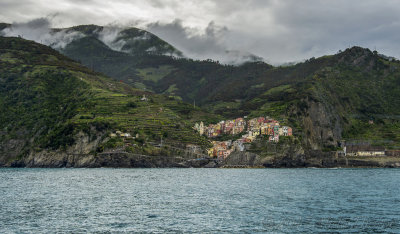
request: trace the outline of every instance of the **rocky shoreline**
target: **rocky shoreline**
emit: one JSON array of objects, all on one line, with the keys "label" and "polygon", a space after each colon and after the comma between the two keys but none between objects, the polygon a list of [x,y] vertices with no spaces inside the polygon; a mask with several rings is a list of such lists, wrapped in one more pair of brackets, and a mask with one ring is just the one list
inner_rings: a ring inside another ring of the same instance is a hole
[{"label": "rocky shoreline", "polygon": [[6,163],[0,163],[0,167],[16,167],[39,168],[98,168],[102,167],[119,168],[312,168],[335,168],[339,167],[344,168],[400,168],[400,157],[336,157],[332,154],[319,152],[310,152],[304,155],[277,157],[261,157],[255,153],[247,152],[234,152],[229,157],[222,161],[207,157],[203,158],[189,159],[181,157],[161,156],[151,156],[126,153],[127,152],[106,153],[95,155],[86,154],[78,155],[73,155],[65,153],[42,152],[22,159]]}]

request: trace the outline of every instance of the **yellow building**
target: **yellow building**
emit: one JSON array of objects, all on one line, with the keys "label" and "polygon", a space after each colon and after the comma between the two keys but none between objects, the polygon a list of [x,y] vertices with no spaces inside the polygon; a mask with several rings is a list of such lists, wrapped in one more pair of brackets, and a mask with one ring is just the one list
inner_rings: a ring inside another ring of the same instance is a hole
[{"label": "yellow building", "polygon": [[358,151],[356,154],[356,156],[385,156],[385,151]]}]

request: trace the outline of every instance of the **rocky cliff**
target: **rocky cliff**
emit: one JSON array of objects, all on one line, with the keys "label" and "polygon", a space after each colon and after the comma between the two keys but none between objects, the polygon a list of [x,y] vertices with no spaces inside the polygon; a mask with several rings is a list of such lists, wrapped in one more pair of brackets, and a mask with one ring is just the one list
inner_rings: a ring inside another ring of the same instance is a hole
[{"label": "rocky cliff", "polygon": [[[202,150],[210,144],[206,138],[198,135],[192,128],[196,117],[215,118],[214,116],[172,97],[165,96],[139,90],[95,72],[64,56],[49,47],[19,38],[0,37],[0,166],[58,167],[65,166],[171,166],[199,157],[195,155],[186,155],[186,145],[191,145]],[[164,156],[165,159],[150,158],[146,161],[133,155],[143,155]],[[157,142],[167,142],[171,148],[159,148]],[[108,157],[109,162],[105,159],[109,152],[121,152],[114,157]],[[184,155],[186,160],[177,160]],[[176,148],[180,149],[184,152],[176,152]],[[128,159],[121,154],[130,155]],[[112,133],[116,137],[109,137]]]},{"label": "rocky cliff", "polygon": [[96,137],[83,132],[80,132],[74,136],[74,144],[65,149],[53,150],[47,149],[38,151],[32,150],[25,157],[18,157],[25,143],[25,139],[17,140],[12,140],[2,143],[2,150],[0,156],[0,166],[7,167],[53,167],[51,168],[72,167],[78,168],[85,167],[91,168],[96,167],[120,167],[127,168],[136,167],[151,168],[156,167],[160,168],[165,167],[204,167],[213,160],[206,158],[196,159],[190,151],[181,152],[175,156],[159,154],[160,155],[146,155],[128,152],[124,149],[109,149],[103,152],[97,152],[98,146],[103,143],[109,140],[105,132],[98,132]]},{"label": "rocky cliff", "polygon": [[[261,63],[251,63],[236,67],[224,66],[208,61],[179,60],[183,67],[175,68],[159,66],[155,71],[150,63],[140,72],[147,75],[153,75],[165,69],[169,75],[165,78],[152,76],[151,80],[158,80],[161,85],[181,90],[169,96],[159,95],[134,88],[95,72],[45,46],[18,38],[0,38],[0,166],[89,166],[175,166],[214,167],[234,165],[285,167],[319,166],[324,167],[358,164],[373,165],[397,165],[375,160],[341,159],[329,153],[340,150],[342,140],[363,139],[394,149],[399,146],[400,138],[399,112],[400,108],[399,97],[400,63],[380,57],[377,53],[356,47],[337,54],[314,59],[289,67],[274,67]],[[294,137],[282,138],[278,144],[264,144],[266,139],[254,142],[247,153],[235,153],[222,163],[195,154],[187,155],[172,148],[159,148],[158,143],[162,140],[172,147],[178,145],[184,152],[187,145],[196,145],[203,150],[210,146],[209,140],[192,130],[195,121],[216,122],[223,117],[214,113],[235,117],[246,115],[250,117],[270,116],[293,128]],[[201,99],[200,105],[208,111],[183,102],[178,96],[183,93]],[[129,137],[108,138],[118,131],[126,132]],[[190,94],[190,89],[200,84],[202,89],[195,95]]]}]

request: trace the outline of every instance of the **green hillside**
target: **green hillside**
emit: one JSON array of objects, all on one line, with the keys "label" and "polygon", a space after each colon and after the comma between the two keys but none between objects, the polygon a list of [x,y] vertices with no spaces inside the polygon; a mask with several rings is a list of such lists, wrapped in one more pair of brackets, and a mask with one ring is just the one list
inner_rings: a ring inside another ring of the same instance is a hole
[{"label": "green hillside", "polygon": [[339,54],[313,59],[289,68],[276,68],[282,70],[293,69],[307,71],[296,75],[298,79],[291,81],[262,93],[258,93],[257,97],[247,99],[238,109],[248,111],[255,116],[266,112],[277,118],[283,119],[294,126],[298,126],[298,131],[305,138],[314,138],[314,143],[318,143],[321,147],[332,147],[336,145],[336,141],[344,140],[351,141],[368,141],[373,144],[386,146],[390,148],[397,148],[400,144],[400,63],[396,61],[390,61],[369,50],[358,47],[354,47]]},{"label": "green hillside", "polygon": [[[173,71],[175,66],[171,65],[171,62],[175,64],[175,60],[170,57],[161,55],[144,53],[139,55],[134,55],[113,50],[98,39],[94,37],[86,37],[76,40],[67,45],[64,49],[60,51],[61,53],[80,62],[88,67],[105,74],[118,80],[121,80],[135,87],[143,89],[145,87],[149,90],[153,90],[156,81]],[[172,69],[162,69],[164,64]],[[157,79],[153,79],[155,74]]]},{"label": "green hillside", "polygon": [[116,33],[115,37],[111,39],[110,43],[113,45],[119,45],[120,50],[133,55],[150,54],[157,54],[161,55],[165,54],[172,55],[176,55],[180,56],[182,53],[172,46],[155,35],[147,31],[136,28],[121,28],[110,26],[85,25],[81,25],[65,29],[67,33],[74,32],[79,32],[83,34],[87,37],[92,38],[101,39],[102,35]]},{"label": "green hillside", "polygon": [[[18,106],[12,114],[2,116],[9,121],[17,119],[20,113],[41,113],[49,107],[54,116],[46,116],[42,121],[50,121],[50,124],[30,120],[17,121],[29,126],[34,126],[35,134],[41,133],[41,147],[51,147],[42,142],[58,142],[48,138],[62,134],[66,126],[46,128],[39,127],[64,122],[74,126],[70,129],[89,129],[83,126],[99,126],[100,131],[127,131],[140,137],[129,143],[132,152],[153,153],[158,150],[144,142],[155,144],[161,142],[161,138],[174,144],[189,143],[205,146],[207,141],[195,134],[191,128],[196,121],[215,122],[225,118],[270,116],[293,128],[296,144],[300,145],[298,152],[321,151],[335,151],[340,149],[343,141],[382,145],[389,149],[400,148],[400,101],[399,88],[400,80],[399,61],[359,47],[353,47],[339,53],[311,59],[295,65],[275,67],[262,62],[250,62],[238,66],[224,65],[212,60],[197,61],[164,55],[179,53],[159,38],[148,40],[150,34],[138,29],[120,30],[115,42],[123,39],[126,48],[118,52],[102,41],[99,32],[103,32],[103,26],[85,25],[67,29],[81,32],[86,36],[73,41],[59,52],[85,65],[88,69],[56,53],[48,48],[33,53],[50,72],[44,74],[44,67],[35,68],[31,63],[35,61],[31,55],[18,57],[10,52],[2,53],[2,62],[7,63],[4,74],[15,72],[17,77],[54,76],[55,66],[61,77],[76,77],[70,81],[58,85],[66,85],[59,88],[80,87],[71,90],[72,95],[65,95],[58,98],[67,102],[63,108],[44,102],[39,104],[18,102]],[[122,143],[113,141],[99,145],[99,152],[109,147],[119,147]],[[62,138],[53,148],[63,147],[73,140]],[[34,95],[29,93],[13,92],[6,95],[25,95],[23,99]],[[133,43],[139,37],[151,44]],[[4,125],[3,130],[9,132],[16,127]],[[39,54],[51,54],[51,59],[43,59]],[[160,53],[148,50],[149,46],[159,48]],[[7,99],[2,97],[1,102],[11,106]],[[144,94],[148,97],[149,101],[140,101]],[[110,76],[112,80],[91,70]],[[44,95],[38,97],[54,99]],[[187,103],[195,103],[199,108]],[[18,131],[12,131],[18,137]],[[28,46],[22,50],[29,50]]]},{"label": "green hillside", "polygon": [[[261,62],[247,63],[240,66],[221,65],[216,61],[195,61],[188,59],[178,59],[166,56],[145,54],[134,56],[124,53],[118,53],[102,46],[105,52],[101,54],[97,53],[96,44],[92,43],[94,55],[82,51],[84,41],[75,41],[65,48],[63,53],[116,79],[121,80],[135,87],[155,92],[178,96],[185,101],[199,105],[214,113],[227,117],[270,115],[296,127],[297,133],[310,148],[331,149],[337,148],[341,140],[366,140],[396,148],[399,144],[399,97],[398,86],[400,72],[398,69],[399,63],[386,57],[359,47],[354,47],[334,55],[312,58],[302,63],[290,66],[275,67]],[[314,109],[324,112],[325,116],[318,116]],[[371,119],[374,123],[370,124]]]},{"label": "green hillside", "polygon": [[[199,136],[192,128],[194,122],[205,119],[215,121],[219,119],[172,97],[157,95],[139,90],[120,82],[111,79],[84,67],[50,48],[24,39],[0,37],[0,135],[1,139],[0,154],[2,163],[11,160],[20,159],[33,152],[67,150],[76,143],[78,134],[89,136],[89,141],[97,140],[97,144],[92,150],[92,154],[100,153],[109,149],[123,147],[129,152],[151,154],[162,154],[159,148],[152,146],[162,138],[165,144],[183,147],[188,143],[194,144],[204,147],[209,144],[207,139]],[[118,131],[131,134],[135,139],[110,138],[109,134]],[[142,100],[144,94],[147,100]]]}]

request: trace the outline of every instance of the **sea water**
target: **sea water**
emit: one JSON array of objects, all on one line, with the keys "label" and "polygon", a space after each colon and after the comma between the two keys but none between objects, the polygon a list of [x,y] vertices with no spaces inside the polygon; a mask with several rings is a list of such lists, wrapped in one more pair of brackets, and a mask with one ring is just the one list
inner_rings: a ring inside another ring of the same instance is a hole
[{"label": "sea water", "polygon": [[0,172],[0,233],[47,233],[62,232],[73,233],[88,232],[111,233],[117,232],[174,233],[209,233],[222,232],[233,233],[282,232],[286,233],[313,232],[389,232],[400,233],[400,169],[196,169],[12,169],[2,168]]}]

